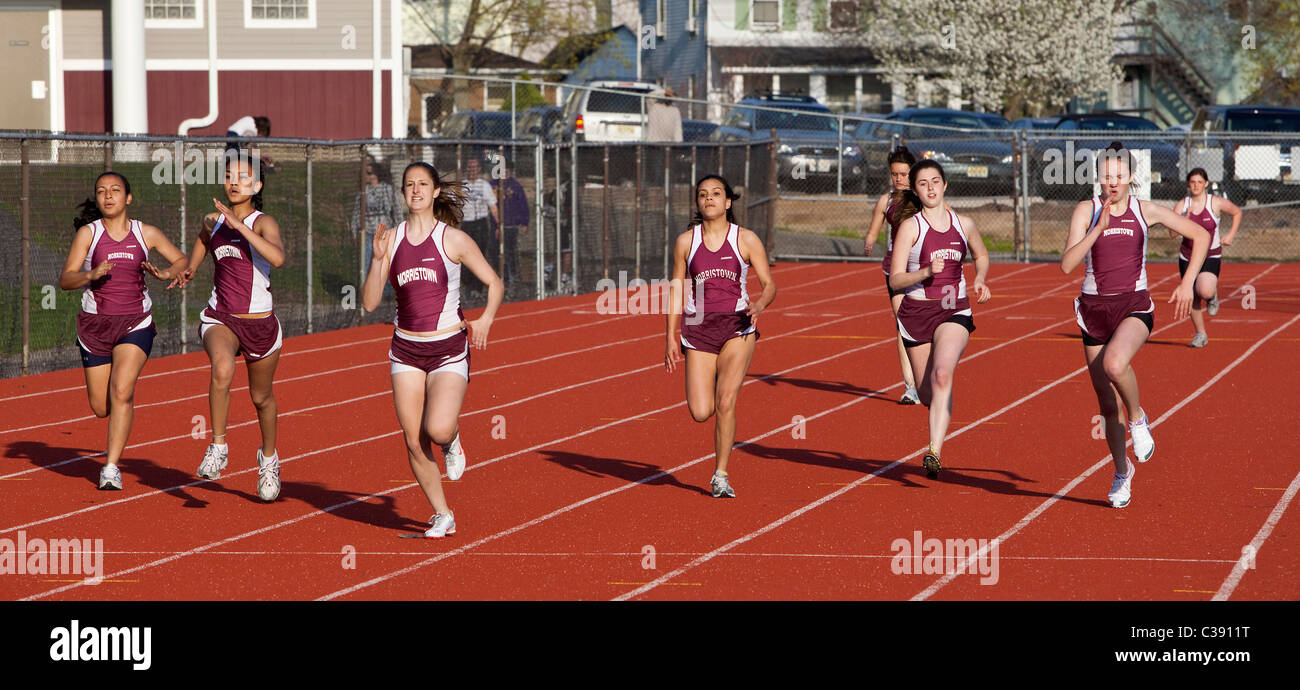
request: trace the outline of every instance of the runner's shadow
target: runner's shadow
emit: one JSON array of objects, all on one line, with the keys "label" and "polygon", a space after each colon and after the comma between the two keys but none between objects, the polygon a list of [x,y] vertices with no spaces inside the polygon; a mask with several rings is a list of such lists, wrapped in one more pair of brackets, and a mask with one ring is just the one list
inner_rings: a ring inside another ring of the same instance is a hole
[{"label": "runner's shadow", "polygon": [[[129,483],[135,483],[182,498],[182,508],[204,508],[209,502],[198,497],[188,490],[201,484],[209,484],[205,489],[228,493],[257,502],[257,495],[226,488],[217,482],[207,482],[188,472],[174,468],[161,466],[148,459],[124,457],[118,463],[123,475],[124,490],[130,490]],[[40,441],[17,441],[6,446],[5,457],[21,458],[42,469],[67,477],[86,481],[92,489],[97,489],[100,470],[105,464],[100,450],[52,446]],[[63,462],[71,459],[94,454],[99,456],[70,462]]]},{"label": "runner's shadow", "polygon": [[779,383],[808,389],[839,393],[854,397],[872,397],[888,402],[897,402],[890,398],[886,392],[870,388],[862,387],[844,381],[832,381],[781,376],[775,376],[768,378],[762,378],[764,374],[751,373],[750,377],[757,379],[763,384],[774,386]]},{"label": "runner's shadow", "polygon": [[333,516],[370,526],[407,532],[421,533],[428,528],[428,523],[402,516],[397,512],[395,498],[392,494],[374,497],[362,492],[336,490],[314,482],[282,482],[279,500],[299,500]]},{"label": "runner's shadow", "polygon": [[[1034,479],[1009,471],[945,466],[936,481],[925,477],[925,471],[919,460],[914,458],[879,475],[879,479],[894,481],[908,488],[928,488],[938,484],[948,484],[979,489],[990,493],[1047,498],[1054,496],[1055,492],[1032,491],[1020,487],[1025,483],[1035,483]],[[854,470],[872,474],[896,461],[854,458],[838,452],[796,448],[775,448],[752,443],[740,450],[756,456],[838,469]],[[1076,497],[1066,495],[1059,500],[1109,507],[1106,501]],[[980,473],[1002,475],[1006,479],[997,479],[975,476]]]},{"label": "runner's shadow", "polygon": [[[663,471],[661,467],[647,463],[614,458],[605,458],[553,450],[540,451],[544,459],[592,477],[613,477],[629,482],[637,482]],[[685,484],[669,473],[643,483],[650,486],[670,486],[711,497],[711,493],[702,487]]]}]

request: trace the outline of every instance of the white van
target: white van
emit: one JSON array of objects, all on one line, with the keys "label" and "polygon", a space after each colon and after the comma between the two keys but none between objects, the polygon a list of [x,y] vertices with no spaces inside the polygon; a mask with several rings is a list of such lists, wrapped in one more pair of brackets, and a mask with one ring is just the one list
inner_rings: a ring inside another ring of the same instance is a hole
[{"label": "white van", "polygon": [[663,96],[664,89],[656,84],[643,82],[593,81],[585,85],[602,91],[575,88],[566,101],[562,116],[554,133],[561,139],[568,139],[570,135],[576,134],[578,141],[597,142],[615,142],[642,141],[645,127],[642,104],[642,95],[646,96],[645,110],[649,110],[650,99]]}]

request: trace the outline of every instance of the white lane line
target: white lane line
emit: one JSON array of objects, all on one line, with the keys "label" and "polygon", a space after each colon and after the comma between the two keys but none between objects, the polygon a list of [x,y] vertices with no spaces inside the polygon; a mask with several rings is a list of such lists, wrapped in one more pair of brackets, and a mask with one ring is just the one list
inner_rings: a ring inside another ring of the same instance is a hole
[{"label": "white lane line", "polygon": [[[156,490],[86,507],[60,515],[51,517],[1,530],[0,534],[6,533],[36,525],[55,521],[68,517],[105,508],[141,498],[157,495],[203,483],[206,479],[182,485]],[[590,384],[660,367],[662,364],[655,364],[596,379],[551,389],[544,392],[492,407],[462,413],[461,418],[494,411]],[[830,321],[771,336],[768,340],[774,340],[812,330],[819,329],[831,324],[864,316],[887,313],[887,308],[863,314],[855,314]],[[392,394],[390,389],[338,402],[282,413],[281,417],[347,403]],[[1,479],[38,471],[59,465],[96,456],[82,456],[53,464],[33,468],[9,475],[4,475]],[[282,464],[304,457],[315,455],[318,451],[311,452],[281,459]],[[236,476],[255,471],[255,467],[238,471],[226,473],[225,477]],[[234,425],[229,425],[228,429],[257,423],[256,419]],[[652,335],[628,340],[638,340],[660,336]],[[160,442],[160,441],[138,444],[129,448]],[[515,365],[503,365],[495,369],[507,368]],[[161,440],[175,440],[186,435]],[[384,435],[401,434],[400,430]],[[747,384],[762,379],[751,379]],[[841,299],[846,296],[842,296],[828,299]],[[339,445],[326,450],[337,449]],[[550,359],[553,355],[541,359]],[[480,466],[491,463],[479,463]]]},{"label": "white lane line", "polygon": [[[201,546],[106,576],[104,579],[111,579],[175,561],[181,558],[211,550],[226,544],[292,524],[370,499],[417,487],[416,481],[353,499],[274,524]],[[503,460],[585,436],[619,425],[685,405],[682,401],[627,417],[559,438],[551,440],[469,466],[466,471],[479,469]],[[858,352],[882,344],[885,340],[842,352],[761,377],[745,381],[742,385],[755,383],[803,368]],[[282,460],[282,464],[287,461],[399,435],[399,431],[341,444]],[[24,601],[39,599],[78,587],[85,583],[74,583],[26,597]],[[180,488],[184,488],[208,481],[199,480],[182,486],[118,500],[112,503],[122,503]],[[58,517],[8,529],[0,533],[6,533],[66,516]],[[252,472],[255,467],[222,476],[231,476]],[[462,549],[505,535],[500,534],[486,540],[482,540]],[[98,508],[93,506],[67,515],[75,514]],[[649,479],[667,474],[662,472]],[[777,334],[773,339],[787,334]]]},{"label": "white lane line", "polygon": [[[331,345],[283,352],[282,358],[317,352],[391,340],[391,334],[376,338],[368,338]],[[86,386],[82,385],[66,387],[4,397],[0,397],[0,403],[15,400],[71,391],[84,391]],[[538,310],[532,310],[497,316],[495,322],[511,319],[569,310],[574,308],[570,305]],[[209,369],[210,364],[183,368],[139,375],[139,380]],[[857,270],[813,282],[818,283],[854,274]],[[794,269],[773,268],[773,275],[788,273]],[[378,324],[370,324],[342,330],[364,329]],[[504,342],[529,336],[517,336],[493,342]],[[244,365],[244,361],[240,359],[235,362],[240,366]],[[567,296],[559,299],[574,299],[578,296]],[[802,284],[787,289],[796,289],[804,286]],[[512,304],[524,304],[529,302],[517,302]],[[541,303],[537,300],[529,300],[534,303]],[[602,323],[607,321],[592,322]],[[297,338],[305,336],[293,336]]]},{"label": "white lane line", "polygon": [[1248,546],[1243,551],[1243,556],[1236,561],[1233,568],[1212,599],[1212,601],[1227,601],[1231,596],[1249,569],[1254,569],[1258,554],[1292,500],[1300,489],[1300,473],[1298,473],[1286,490]]},{"label": "white lane line", "polygon": [[[603,343],[585,348],[567,350],[563,352],[526,361],[500,365],[475,372],[479,375],[587,352],[662,336],[658,333],[644,336],[629,338],[618,341]],[[101,451],[93,454],[78,456],[0,476],[0,480],[3,480],[88,459],[104,456],[105,452]],[[290,410],[279,413],[282,417],[332,406],[345,404],[371,398],[385,393],[384,392],[346,399],[331,404],[296,410]],[[877,288],[839,295],[809,303],[816,304],[850,298],[873,292]],[[129,450],[153,444],[177,440],[187,435],[171,437],[136,443],[126,446],[123,450]],[[258,420],[254,419],[243,422],[227,425],[227,430],[257,424]],[[870,316],[883,313],[888,310],[878,310],[870,312],[852,315],[844,318],[852,318],[856,316]],[[385,362],[369,363],[349,368],[358,368],[379,364],[388,364]],[[186,400],[205,397],[206,393],[179,399]],[[770,313],[781,313],[790,307],[772,309]],[[319,373],[297,378],[308,378],[320,375]],[[782,337],[778,334],[770,339]],[[803,333],[807,328],[798,330]],[[826,325],[835,321],[822,323]],[[243,387],[237,390],[242,390],[247,387]]]},{"label": "white lane line", "polygon": [[[982,557],[990,550],[1004,543],[1097,471],[1113,462],[1109,453],[1075,478],[1052,496],[1045,500],[1032,511],[968,559],[967,565],[975,563],[978,557]],[[1300,313],[1256,342],[1241,355],[1201,386],[1148,425],[1153,429],[1201,395],[1255,352],[1264,343],[1300,319]],[[943,575],[923,591],[912,597],[913,601],[924,600],[932,596],[953,580],[956,576],[956,572]],[[1164,328],[1170,328],[1182,322],[1174,322]],[[1132,444],[1131,439],[1126,442],[1126,447]]]},{"label": "white lane line", "polygon": [[[604,498],[672,474],[711,458],[714,454],[710,453],[673,468],[656,473],[637,481],[625,484],[568,505],[527,522],[518,525],[408,567],[323,596],[318,600],[330,600],[414,571],[436,562],[464,552],[477,546],[509,535]],[[782,375],[791,371],[893,342],[892,340],[882,340],[871,344],[845,350],[837,355],[748,381],[743,385]],[[870,395],[856,398],[811,416],[803,418],[805,422],[834,412],[877,396]],[[793,427],[793,422],[771,430],[732,447],[738,449],[774,434],[780,433]],[[990,313],[1010,308],[1045,297],[1058,289],[1072,285],[1075,281],[1068,281],[1038,297],[984,311]],[[967,359],[973,359],[1015,342],[1010,341],[970,355]],[[1058,325],[1054,324],[1048,327],[1023,336],[1028,337]],[[885,389],[882,393],[903,384],[899,383]],[[680,406],[685,402],[673,404],[670,408]]]}]

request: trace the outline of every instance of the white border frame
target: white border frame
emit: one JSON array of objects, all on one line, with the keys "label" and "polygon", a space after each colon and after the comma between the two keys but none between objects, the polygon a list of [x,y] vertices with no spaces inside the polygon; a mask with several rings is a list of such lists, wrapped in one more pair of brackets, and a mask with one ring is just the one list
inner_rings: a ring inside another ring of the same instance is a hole
[{"label": "white border frame", "polygon": [[244,29],[317,29],[317,0],[307,0],[309,17],[305,19],[255,19],[251,17],[252,0],[243,0],[244,14]]},{"label": "white border frame", "polygon": [[144,26],[145,30],[156,29],[205,29],[204,18],[204,0],[194,0],[196,17],[192,19],[176,19],[168,18],[156,19],[145,17]]}]

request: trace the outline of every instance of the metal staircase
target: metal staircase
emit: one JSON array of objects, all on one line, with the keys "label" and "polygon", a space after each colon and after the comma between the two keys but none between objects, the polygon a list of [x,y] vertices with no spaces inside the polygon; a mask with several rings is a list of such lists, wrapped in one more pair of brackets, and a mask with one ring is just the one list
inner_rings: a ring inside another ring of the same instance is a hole
[{"label": "metal staircase", "polygon": [[1214,86],[1180,48],[1177,43],[1157,24],[1147,21],[1137,21],[1119,26],[1116,35],[1116,48],[1115,61],[1123,67],[1143,72],[1153,101],[1152,113],[1162,125],[1190,122],[1199,107],[1213,103],[1215,91]]}]

